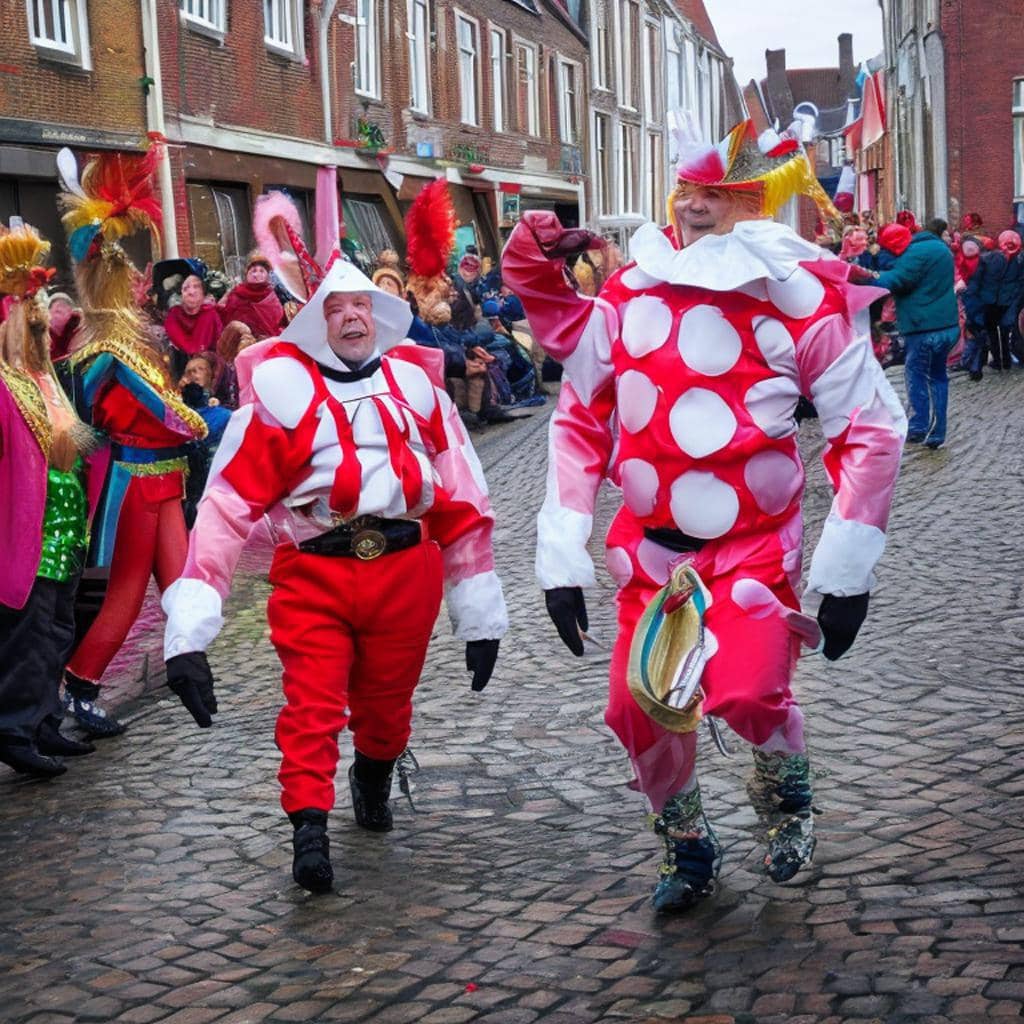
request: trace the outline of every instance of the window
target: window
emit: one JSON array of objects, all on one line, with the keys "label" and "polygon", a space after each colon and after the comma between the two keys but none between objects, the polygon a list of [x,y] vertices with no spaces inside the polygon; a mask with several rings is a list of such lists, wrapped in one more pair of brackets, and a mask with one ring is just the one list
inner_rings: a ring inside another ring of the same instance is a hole
[{"label": "window", "polygon": [[490,60],[493,128],[495,132],[503,132],[507,130],[506,120],[507,116],[506,54],[505,53],[506,39],[504,31],[491,27],[490,34]]},{"label": "window", "polygon": [[195,254],[214,269],[223,270],[231,277],[240,280],[244,275],[245,262],[252,243],[251,218],[251,202],[247,188],[235,185],[218,185],[196,182],[187,182],[187,190],[191,231]]},{"label": "window", "polygon": [[342,210],[346,227],[346,237],[358,243],[371,263],[376,263],[381,251],[387,248],[399,248],[397,242],[388,226],[388,219],[380,199],[372,197],[361,198],[347,197],[342,200]]},{"label": "window", "polygon": [[610,118],[606,115],[596,113],[594,124],[595,155],[594,170],[594,194],[593,198],[597,208],[596,212],[598,217],[610,215],[612,211],[612,196],[611,131]]},{"label": "window", "polygon": [[225,12],[225,0],[179,0],[179,7],[185,20],[196,27],[222,34],[226,31]]},{"label": "window", "polygon": [[355,92],[364,95],[376,98],[380,96],[378,57],[378,23],[377,0],[356,0],[356,24],[355,28],[356,54],[354,82]]},{"label": "window", "polygon": [[290,56],[301,56],[303,49],[302,16],[302,0],[264,0],[264,15],[265,43],[268,49]]},{"label": "window", "polygon": [[27,10],[31,43],[48,56],[90,68],[87,22],[84,0],[27,0]]},{"label": "window", "polygon": [[479,125],[478,91],[479,59],[478,28],[476,22],[461,14],[456,14],[456,31],[458,50],[460,101],[460,120],[466,125]]},{"label": "window", "polygon": [[618,168],[619,198],[620,213],[639,213],[640,202],[639,191],[639,129],[634,126],[624,124],[620,125],[620,144]]},{"label": "window", "polygon": [[1024,79],[1018,79],[1013,82],[1013,128],[1014,150],[1014,194],[1018,200],[1024,196]]},{"label": "window", "polygon": [[651,132],[647,136],[647,177],[648,205],[647,216],[657,223],[664,215],[665,186],[664,179],[663,139],[661,133]]},{"label": "window", "polygon": [[577,78],[578,66],[560,58],[557,63],[558,77],[559,105],[558,109],[559,121],[559,137],[562,144],[575,145],[579,142],[578,119],[578,95]]},{"label": "window", "polygon": [[637,89],[638,83],[639,48],[641,27],[641,14],[638,0],[619,0],[619,43],[618,50],[621,55],[618,65],[619,76],[618,80],[619,104],[631,109],[637,109],[638,103]]},{"label": "window", "polygon": [[659,27],[656,22],[646,21],[644,25],[643,93],[644,99],[644,109],[648,120],[660,121],[661,69],[661,44]]},{"label": "window", "polygon": [[666,22],[666,28],[667,74],[666,109],[670,111],[685,109],[684,90],[684,71],[679,37],[676,28],[671,22]]},{"label": "window", "polygon": [[539,134],[539,113],[537,63],[537,50],[527,43],[516,43],[517,87],[516,91],[517,111],[517,125],[520,131],[535,136]]},{"label": "window", "polygon": [[407,32],[410,72],[410,106],[413,111],[426,114],[430,113],[429,84],[429,13],[427,0],[407,0],[408,28]]},{"label": "window", "polygon": [[593,34],[594,44],[592,53],[593,81],[595,88],[608,89],[610,80],[609,69],[610,54],[607,9],[595,5],[594,19],[595,19]]}]

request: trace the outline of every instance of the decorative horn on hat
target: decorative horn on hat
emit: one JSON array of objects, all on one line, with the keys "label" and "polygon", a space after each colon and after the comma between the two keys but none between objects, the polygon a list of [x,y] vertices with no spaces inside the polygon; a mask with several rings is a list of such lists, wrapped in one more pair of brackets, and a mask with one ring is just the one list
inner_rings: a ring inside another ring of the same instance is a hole
[{"label": "decorative horn on hat", "polygon": [[253,231],[262,254],[268,259],[280,281],[296,299],[304,303],[308,300],[324,273],[310,254],[301,236],[302,224],[298,210],[290,197],[278,190],[256,198],[253,216]]}]

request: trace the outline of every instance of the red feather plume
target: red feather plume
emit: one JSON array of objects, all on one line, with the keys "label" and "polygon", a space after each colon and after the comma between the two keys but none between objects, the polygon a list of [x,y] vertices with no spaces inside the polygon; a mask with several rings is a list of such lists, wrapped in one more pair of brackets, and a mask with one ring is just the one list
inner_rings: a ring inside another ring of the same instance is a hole
[{"label": "red feather plume", "polygon": [[429,184],[418,195],[407,213],[405,223],[407,239],[407,262],[411,273],[427,278],[436,277],[444,273],[455,244],[456,214],[446,180],[440,177]]},{"label": "red feather plume", "polygon": [[138,155],[120,152],[102,154],[90,162],[83,173],[82,186],[88,195],[110,202],[114,207],[109,217],[121,217],[128,215],[134,222],[146,217],[157,228],[161,223],[161,205],[155,189],[155,173],[161,150],[160,145],[152,145],[146,152]]}]

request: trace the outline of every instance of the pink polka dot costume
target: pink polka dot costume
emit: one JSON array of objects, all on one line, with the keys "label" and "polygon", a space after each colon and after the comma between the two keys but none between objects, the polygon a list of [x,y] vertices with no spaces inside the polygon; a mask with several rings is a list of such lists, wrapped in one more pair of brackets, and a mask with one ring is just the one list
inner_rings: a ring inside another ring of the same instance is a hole
[{"label": "pink polka dot costume", "polygon": [[[702,679],[705,713],[721,717],[742,737],[763,751],[804,752],[802,714],[789,686],[801,641],[816,646],[820,634],[813,614],[823,594],[854,595],[869,592],[880,555],[905,432],[904,412],[873,356],[867,332],[858,329],[859,315],[877,292],[846,284],[847,267],[781,225],[762,220],[740,222],[727,236],[708,236],[683,251],[652,224],[640,228],[630,246],[636,261],[610,279],[597,299],[583,298],[568,286],[558,261],[546,258],[541,246],[561,228],[550,214],[530,213],[514,231],[503,258],[503,278],[522,298],[537,340],[565,366],[562,391],[551,423],[547,493],[538,521],[537,572],[544,589],[593,585],[593,566],[586,549],[598,487],[606,479],[621,488],[623,504],[607,535],[606,563],[618,586],[619,635],[613,652],[607,720],[632,758],[637,786],[658,810],[693,779],[696,734],[669,733],[643,712],[626,689],[627,658],[636,622],[680,555],[650,536],[668,530],[696,540],[693,564],[706,586],[707,663]],[[801,393],[815,402],[828,443],[823,462],[836,497],[810,566],[805,614],[800,611],[803,469],[798,451],[795,410]]]}]

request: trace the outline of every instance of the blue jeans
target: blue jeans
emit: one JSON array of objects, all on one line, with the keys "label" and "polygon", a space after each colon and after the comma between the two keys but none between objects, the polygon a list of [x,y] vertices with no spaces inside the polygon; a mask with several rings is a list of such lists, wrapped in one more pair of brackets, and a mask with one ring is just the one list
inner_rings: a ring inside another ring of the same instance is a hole
[{"label": "blue jeans", "polygon": [[908,437],[938,445],[945,441],[947,421],[948,379],[946,362],[948,354],[959,338],[959,327],[953,327],[937,331],[910,333],[904,335],[906,346],[905,380],[911,411],[908,427]]}]

